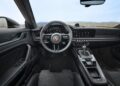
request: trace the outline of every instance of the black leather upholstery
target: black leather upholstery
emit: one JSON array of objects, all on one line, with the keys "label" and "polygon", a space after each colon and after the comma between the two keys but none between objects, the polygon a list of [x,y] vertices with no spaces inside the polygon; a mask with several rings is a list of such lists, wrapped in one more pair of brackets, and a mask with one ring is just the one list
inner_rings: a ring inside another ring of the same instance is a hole
[{"label": "black leather upholstery", "polygon": [[59,72],[51,72],[47,70],[42,70],[40,74],[37,74],[33,75],[29,82],[27,86],[84,86],[83,82],[79,74],[75,72],[73,72],[66,70],[63,71],[58,73]]}]

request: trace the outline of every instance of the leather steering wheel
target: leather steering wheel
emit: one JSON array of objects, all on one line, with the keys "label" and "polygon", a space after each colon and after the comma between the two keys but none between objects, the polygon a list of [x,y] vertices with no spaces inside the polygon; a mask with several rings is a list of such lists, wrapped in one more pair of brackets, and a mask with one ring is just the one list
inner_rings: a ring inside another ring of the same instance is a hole
[{"label": "leather steering wheel", "polygon": [[[43,47],[48,51],[54,53],[59,53],[65,51],[70,45],[72,41],[72,31],[70,27],[66,24],[62,22],[58,21],[53,21],[47,24],[41,29],[40,34],[40,41]],[[68,33],[55,32],[45,33],[49,28],[51,25],[62,25],[67,32]]]}]

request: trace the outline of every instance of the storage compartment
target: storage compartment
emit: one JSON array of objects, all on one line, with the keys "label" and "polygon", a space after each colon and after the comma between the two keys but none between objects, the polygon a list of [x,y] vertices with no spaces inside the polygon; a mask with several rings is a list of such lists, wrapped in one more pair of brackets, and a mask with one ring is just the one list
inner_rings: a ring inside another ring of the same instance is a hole
[{"label": "storage compartment", "polygon": [[97,79],[101,78],[97,69],[95,68],[87,68],[88,71],[91,77]]}]

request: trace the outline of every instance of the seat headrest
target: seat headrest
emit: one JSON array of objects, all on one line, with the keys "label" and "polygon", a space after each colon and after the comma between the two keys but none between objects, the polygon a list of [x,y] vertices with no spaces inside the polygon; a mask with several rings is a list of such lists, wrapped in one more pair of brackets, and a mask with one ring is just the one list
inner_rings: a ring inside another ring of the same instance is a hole
[{"label": "seat headrest", "polygon": [[7,20],[4,18],[0,18],[0,28],[8,28]]}]

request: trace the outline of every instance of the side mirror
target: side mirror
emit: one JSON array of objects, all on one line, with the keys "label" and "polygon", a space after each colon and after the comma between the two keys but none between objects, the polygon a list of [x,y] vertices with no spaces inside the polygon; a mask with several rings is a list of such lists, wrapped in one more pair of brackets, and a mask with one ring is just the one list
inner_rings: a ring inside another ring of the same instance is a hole
[{"label": "side mirror", "polygon": [[105,0],[80,0],[80,2],[81,4],[86,6],[87,7],[91,6],[92,5],[99,5],[104,4]]}]

